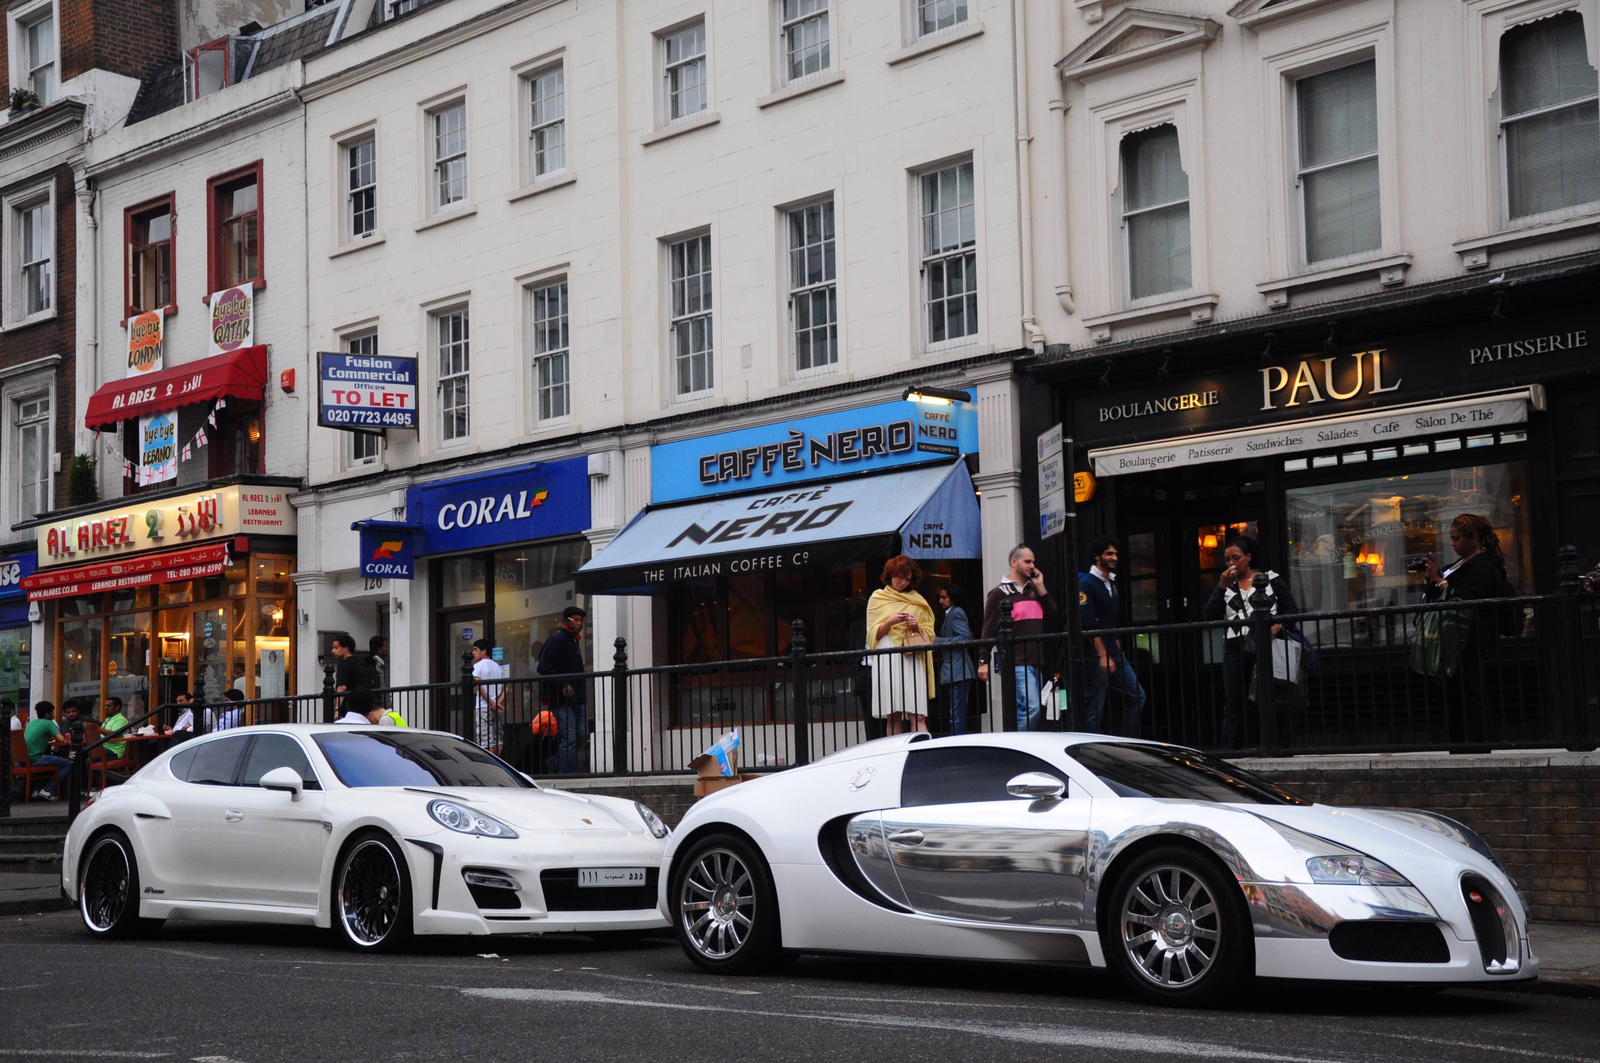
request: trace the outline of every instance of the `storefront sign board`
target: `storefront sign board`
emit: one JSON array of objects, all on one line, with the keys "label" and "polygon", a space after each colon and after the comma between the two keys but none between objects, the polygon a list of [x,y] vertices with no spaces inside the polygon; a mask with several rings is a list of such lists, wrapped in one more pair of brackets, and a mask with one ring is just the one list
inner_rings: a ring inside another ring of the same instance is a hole
[{"label": "storefront sign board", "polygon": [[406,521],[420,526],[415,554],[421,556],[488,548],[583,533],[591,524],[587,457],[578,457],[489,470],[470,476],[426,484],[407,490]]},{"label": "storefront sign board", "polygon": [[[0,561],[0,628],[19,626],[29,622],[28,609],[23,580],[34,573],[37,566],[36,554],[30,553],[8,557]],[[0,649],[0,671],[4,670],[4,652]],[[4,683],[0,681],[0,688],[4,688]]]},{"label": "storefront sign board", "polygon": [[1089,457],[1097,476],[1121,475],[1169,468],[1348,446],[1356,447],[1395,442],[1413,436],[1459,431],[1493,430],[1526,423],[1529,406],[1543,407],[1543,389],[1535,384],[1519,391],[1326,418],[1312,418],[1292,425],[1191,436],[1143,444],[1090,450]]},{"label": "storefront sign board", "polygon": [[385,429],[417,429],[419,425],[417,409],[418,383],[417,359],[408,357],[372,356],[341,353],[319,352],[319,426],[352,431],[381,431]]},{"label": "storefront sign board", "polygon": [[360,536],[360,572],[363,578],[378,579],[414,579],[415,536],[419,529],[414,525],[383,521],[366,521],[355,524]]},{"label": "storefront sign board", "polygon": [[130,378],[141,378],[162,370],[164,366],[164,309],[158,309],[136,315],[127,321],[127,336],[128,340],[126,376]]},{"label": "storefront sign board", "polygon": [[178,416],[175,410],[152,414],[139,419],[138,427],[139,449],[139,480],[141,485],[149,485],[176,480],[178,471]]},{"label": "storefront sign board", "polygon": [[898,467],[942,461],[978,451],[976,407],[964,402],[942,405],[897,401],[654,446],[651,453],[652,502],[656,504],[793,484],[854,472],[874,473]]},{"label": "storefront sign board", "polygon": [[189,549],[158,552],[57,570],[38,571],[24,582],[31,600],[57,599],[183,580],[215,577],[224,573],[228,560],[228,543],[216,543]]},{"label": "storefront sign board", "polygon": [[210,320],[209,354],[214,356],[250,346],[254,343],[254,289],[251,283],[212,293],[209,300]]},{"label": "storefront sign board", "polygon": [[210,491],[151,500],[127,499],[122,506],[36,528],[36,541],[40,568],[80,563],[244,534],[271,535],[294,535],[295,511],[281,487],[229,486]]}]

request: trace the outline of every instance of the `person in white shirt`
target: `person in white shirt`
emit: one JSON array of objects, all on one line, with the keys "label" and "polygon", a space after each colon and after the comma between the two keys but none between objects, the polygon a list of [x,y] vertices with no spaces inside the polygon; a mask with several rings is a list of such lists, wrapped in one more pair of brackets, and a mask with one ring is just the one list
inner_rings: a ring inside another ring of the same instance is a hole
[{"label": "person in white shirt", "polygon": [[243,725],[242,714],[242,705],[237,704],[245,699],[243,693],[234,689],[229,689],[223,693],[230,704],[218,714],[208,709],[206,714],[209,731],[223,731],[237,728]]},{"label": "person in white shirt", "polygon": [[0,698],[0,716],[10,716],[10,730],[15,731],[25,730],[25,719],[27,712],[26,706],[17,707],[11,698]]},{"label": "person in white shirt", "polygon": [[172,727],[170,732],[174,737],[174,741],[179,741],[192,737],[194,728],[194,718],[192,704],[192,696],[185,690],[175,694],[174,700],[182,709]]},{"label": "person in white shirt", "polygon": [[368,689],[359,687],[347,691],[342,700],[342,714],[334,723],[341,725],[368,725],[378,722],[373,718],[374,710],[372,692]]},{"label": "person in white shirt", "polygon": [[504,712],[504,686],[497,681],[503,678],[500,664],[492,659],[493,644],[487,639],[478,639],[472,645],[473,676],[476,681],[476,742],[488,750],[499,746],[498,715]]}]

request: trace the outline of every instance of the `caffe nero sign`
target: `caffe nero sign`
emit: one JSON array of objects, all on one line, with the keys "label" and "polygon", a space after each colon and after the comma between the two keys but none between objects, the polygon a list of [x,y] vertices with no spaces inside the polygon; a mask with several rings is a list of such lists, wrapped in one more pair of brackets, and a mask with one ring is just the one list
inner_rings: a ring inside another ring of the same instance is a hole
[{"label": "caffe nero sign", "polygon": [[1463,334],[1446,339],[1372,345],[1330,353],[1319,351],[1296,359],[1120,391],[1082,391],[1074,402],[1074,437],[1079,443],[1130,442],[1261,424],[1274,424],[1475,392],[1594,371],[1600,334],[1588,321],[1547,324],[1531,323],[1515,331],[1501,327],[1488,335]]}]

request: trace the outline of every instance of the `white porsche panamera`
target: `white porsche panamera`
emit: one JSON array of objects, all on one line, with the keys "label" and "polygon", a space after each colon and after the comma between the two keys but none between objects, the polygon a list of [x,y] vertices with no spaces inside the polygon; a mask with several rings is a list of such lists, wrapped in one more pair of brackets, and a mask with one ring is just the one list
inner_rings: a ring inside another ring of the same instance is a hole
[{"label": "white porsche panamera", "polygon": [[707,972],[738,973],[766,969],[799,952],[842,952],[1112,967],[1135,992],[1158,1003],[1189,1005],[1212,1002],[1251,976],[1466,986],[1536,978],[1538,966],[1527,940],[1527,915],[1513,883],[1488,846],[1466,826],[1433,813],[1312,805],[1224,761],[1181,747],[1093,735],[1033,733],[952,737],[900,736],[859,745],[816,762],[720,791],[694,805],[668,841],[660,900],[688,957]]},{"label": "white porsche panamera", "polygon": [[61,883],[93,935],[110,937],[150,928],[171,917],[334,927],[349,944],[368,951],[393,947],[410,934],[640,933],[667,925],[657,908],[657,877],[668,829],[650,808],[629,800],[541,788],[492,754],[451,734],[417,729],[329,725],[251,726],[196,738],[160,755],[122,785],[108,789],[74,821],[65,842]]}]

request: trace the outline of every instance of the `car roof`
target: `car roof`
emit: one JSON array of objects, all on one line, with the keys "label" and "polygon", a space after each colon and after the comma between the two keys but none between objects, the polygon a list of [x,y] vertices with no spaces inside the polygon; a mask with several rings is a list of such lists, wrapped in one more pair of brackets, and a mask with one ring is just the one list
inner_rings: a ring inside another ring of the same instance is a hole
[{"label": "car roof", "polygon": [[972,746],[1008,748],[1040,755],[1052,755],[1065,751],[1070,754],[1073,746],[1091,743],[1135,744],[1176,748],[1169,743],[1086,732],[982,732],[934,738],[920,732],[908,735],[904,734],[866,742],[839,750],[823,759],[833,761],[877,755],[899,749],[934,747]]},{"label": "car roof", "polygon": [[253,725],[230,728],[225,731],[209,731],[197,737],[209,738],[218,735],[250,734],[270,732],[312,735],[327,733],[338,733],[368,731],[401,732],[438,735],[455,738],[460,737],[449,732],[414,727],[400,728],[368,724],[360,725],[329,723],[262,723]]}]

